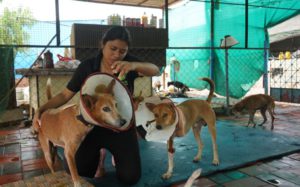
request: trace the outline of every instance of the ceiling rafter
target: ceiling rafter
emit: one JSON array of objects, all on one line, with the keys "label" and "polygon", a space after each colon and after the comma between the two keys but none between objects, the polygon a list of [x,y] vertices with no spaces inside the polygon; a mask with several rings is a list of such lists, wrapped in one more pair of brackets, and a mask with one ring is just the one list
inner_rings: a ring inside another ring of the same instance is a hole
[{"label": "ceiling rafter", "polygon": [[[161,9],[165,8],[165,1],[163,0],[76,0],[78,1],[91,2],[95,3],[112,4],[116,5],[133,6],[140,7],[153,8],[157,8]],[[168,6],[169,6],[183,0],[168,0]]]}]

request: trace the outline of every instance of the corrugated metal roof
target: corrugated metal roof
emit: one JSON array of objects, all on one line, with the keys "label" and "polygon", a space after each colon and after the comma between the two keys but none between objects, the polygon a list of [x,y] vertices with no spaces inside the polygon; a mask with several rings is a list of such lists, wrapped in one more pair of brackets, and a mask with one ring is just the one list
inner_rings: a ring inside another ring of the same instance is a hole
[{"label": "corrugated metal roof", "polygon": [[296,15],[298,16],[293,17],[288,20],[281,23],[269,29],[268,30],[270,38],[270,43],[271,43],[284,40],[289,38],[298,37],[300,36],[300,15]]},{"label": "corrugated metal roof", "polygon": [[[101,3],[110,4],[121,5],[136,6],[140,7],[157,8],[164,8],[165,4],[165,0],[79,0],[82,1],[88,2]],[[169,6],[175,3],[182,1],[183,0],[168,0],[168,4]]]}]

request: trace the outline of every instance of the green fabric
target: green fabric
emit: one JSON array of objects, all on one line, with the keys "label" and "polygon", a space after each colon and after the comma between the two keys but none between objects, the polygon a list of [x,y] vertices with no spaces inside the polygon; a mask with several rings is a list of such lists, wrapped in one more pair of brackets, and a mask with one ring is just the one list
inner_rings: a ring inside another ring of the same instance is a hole
[{"label": "green fabric", "polygon": [[7,107],[9,99],[9,97],[7,97],[7,93],[9,92],[10,88],[10,82],[11,78],[10,76],[11,70],[11,66],[13,62],[13,49],[11,48],[0,48],[0,83],[1,87],[0,92],[0,113],[4,111]]},{"label": "green fabric", "polygon": [[[207,85],[200,83],[196,80],[200,77],[212,77],[216,84],[216,93],[226,96],[225,83],[226,78],[225,73],[225,49],[216,49],[211,52],[210,47],[218,48],[220,45],[220,40],[226,35],[230,35],[237,39],[239,43],[228,50],[229,76],[229,96],[236,98],[242,98],[265,72],[265,56],[264,45],[269,46],[269,41],[267,29],[288,19],[300,13],[300,0],[279,1],[269,0],[265,1],[253,0],[249,0],[248,19],[248,39],[245,38],[245,16],[245,0],[215,0],[216,4],[214,11],[214,40],[211,45],[211,3],[208,1],[199,1],[189,1],[183,6],[169,10],[169,45],[170,49],[167,50],[167,64],[169,64],[173,55],[180,63],[181,70],[175,74],[177,76],[171,76],[171,80],[178,80],[193,88],[202,89]],[[195,60],[200,62],[199,68],[195,70],[193,65]],[[248,41],[248,47],[246,50],[246,40]],[[179,49],[181,48],[194,48],[192,49]]]}]

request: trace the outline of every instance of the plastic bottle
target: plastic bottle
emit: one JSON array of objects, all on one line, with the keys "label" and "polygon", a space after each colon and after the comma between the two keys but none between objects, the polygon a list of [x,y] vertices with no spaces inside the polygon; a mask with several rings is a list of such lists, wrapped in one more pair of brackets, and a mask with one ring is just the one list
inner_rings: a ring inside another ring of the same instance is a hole
[{"label": "plastic bottle", "polygon": [[72,56],[70,52],[69,48],[65,47],[64,52],[64,57],[71,58],[72,58]]},{"label": "plastic bottle", "polygon": [[285,54],[285,59],[291,59],[292,56],[290,52],[288,51],[286,51]]},{"label": "plastic bottle", "polygon": [[156,28],[157,26],[157,16],[154,16],[152,13],[150,21],[150,26]]},{"label": "plastic bottle", "polygon": [[44,64],[43,68],[54,68],[53,57],[53,55],[50,51],[49,49],[45,54],[44,52],[44,62],[43,66]]},{"label": "plastic bottle", "polygon": [[122,20],[120,15],[118,13],[116,16],[116,25],[120,25],[119,26],[121,25],[121,20]]},{"label": "plastic bottle", "polygon": [[159,19],[159,28],[164,28],[164,20],[163,19]]},{"label": "plastic bottle", "polygon": [[110,25],[112,24],[112,15],[111,15],[109,16],[108,16],[107,20],[107,24]]},{"label": "plastic bottle", "polygon": [[148,18],[145,12],[144,13],[142,17],[142,24],[144,27],[148,27]]},{"label": "plastic bottle", "polygon": [[124,15],[123,14],[122,25],[122,26],[126,26],[126,19]]},{"label": "plastic bottle", "polygon": [[283,60],[284,58],[284,53],[282,52],[280,52],[278,58],[279,60]]}]

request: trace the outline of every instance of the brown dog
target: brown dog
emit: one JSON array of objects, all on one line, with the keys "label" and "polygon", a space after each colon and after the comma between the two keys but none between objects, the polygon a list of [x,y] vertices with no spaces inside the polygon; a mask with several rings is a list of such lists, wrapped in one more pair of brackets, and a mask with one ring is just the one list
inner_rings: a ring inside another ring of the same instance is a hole
[{"label": "brown dog", "polygon": [[246,97],[237,103],[232,107],[232,112],[235,114],[245,112],[249,113],[249,119],[247,127],[248,126],[249,126],[251,122],[255,125],[252,127],[256,127],[256,123],[254,121],[254,115],[257,110],[260,110],[262,117],[263,115],[264,120],[260,125],[259,123],[260,126],[264,124],[267,120],[266,113],[266,111],[268,111],[272,119],[271,126],[272,131],[274,128],[274,118],[275,120],[274,113],[275,103],[273,98],[271,96],[263,94],[254,94],[256,95],[251,95]]},{"label": "brown dog", "polygon": [[[50,109],[45,111],[41,116],[40,124],[34,124],[35,128],[35,131],[37,131],[39,140],[44,153],[45,159],[51,171],[54,172],[54,164],[56,153],[56,146],[60,146],[64,148],[64,152],[70,171],[74,186],[78,187],[81,186],[79,177],[74,157],[77,150],[81,142],[90,130],[92,130],[93,126],[85,124],[77,118],[79,114],[79,107],[76,105],[72,105],[61,109]],[[103,88],[102,92],[92,96],[90,95],[82,95],[84,104],[89,108],[91,114],[96,121],[100,123],[105,123],[119,128],[127,122],[120,115],[116,107],[116,101],[113,95],[113,87],[115,84],[114,78],[107,87]],[[49,81],[47,83],[47,94],[49,100],[51,97],[51,93]],[[98,169],[103,167],[99,166]]]},{"label": "brown dog", "polygon": [[149,109],[153,113],[155,117],[156,127],[158,130],[162,130],[167,127],[174,124],[176,117],[177,112],[179,121],[173,134],[169,139],[167,144],[168,152],[168,168],[167,172],[162,175],[162,179],[169,179],[172,175],[174,164],[173,159],[173,155],[175,151],[173,147],[173,139],[176,137],[181,137],[185,136],[188,132],[191,127],[198,145],[198,150],[197,154],[192,161],[197,162],[201,159],[202,153],[203,144],[200,137],[201,127],[207,123],[209,131],[211,135],[213,148],[213,159],[212,163],[215,165],[219,164],[218,154],[216,140],[216,116],[214,111],[211,107],[210,103],[213,96],[214,90],[214,85],[213,81],[208,78],[202,78],[202,80],[207,81],[210,85],[210,92],[208,97],[206,101],[202,100],[188,100],[183,102],[176,106],[171,103],[161,103],[156,105],[152,103],[146,103],[146,105]]}]

